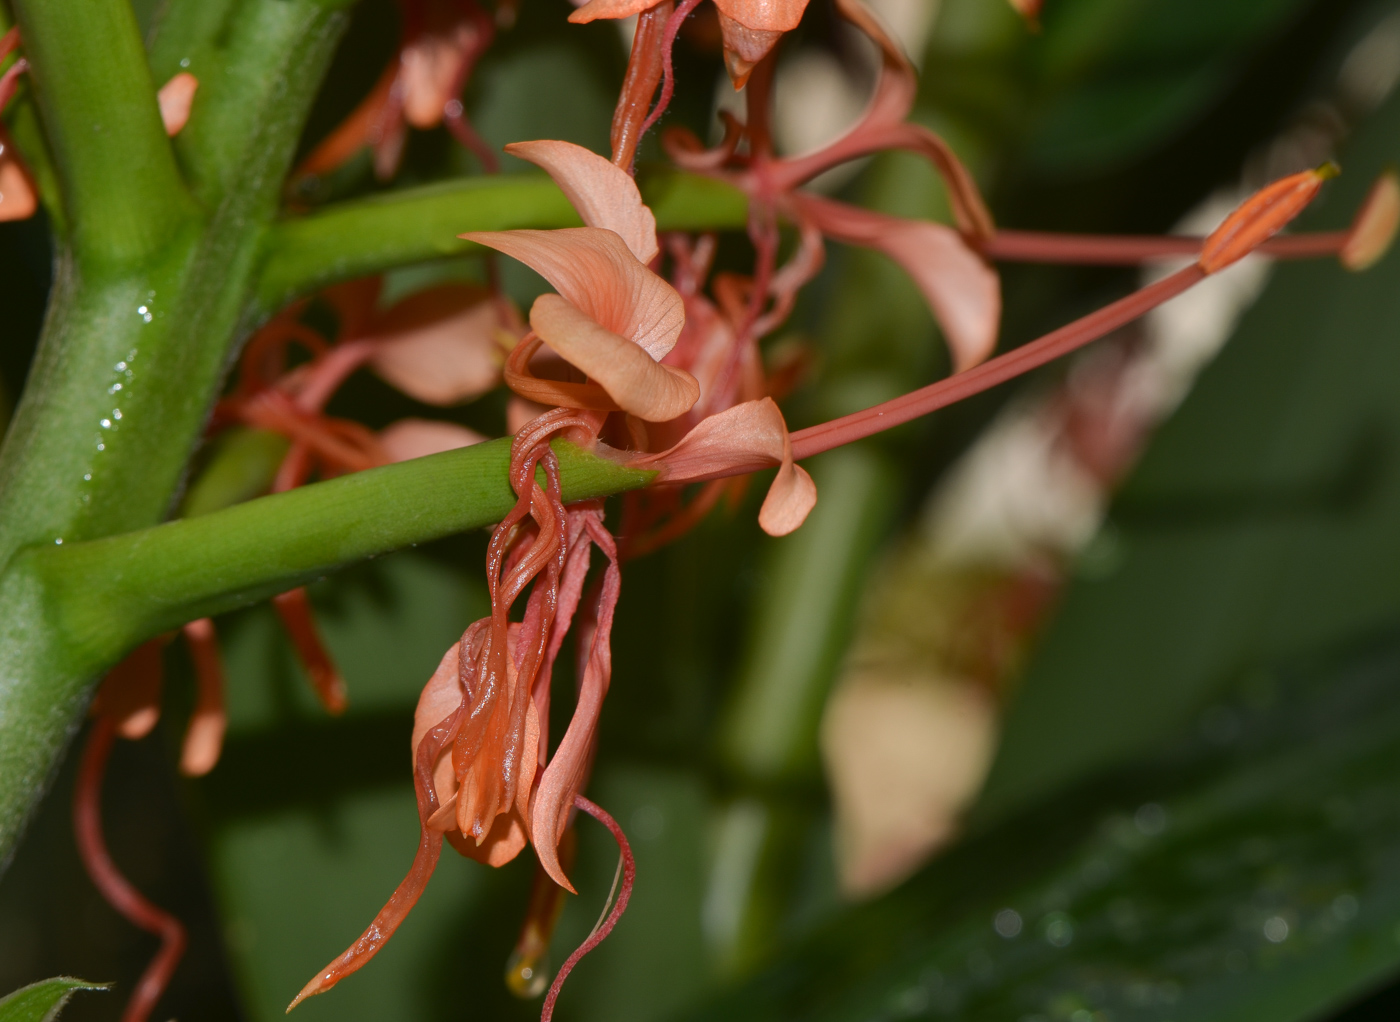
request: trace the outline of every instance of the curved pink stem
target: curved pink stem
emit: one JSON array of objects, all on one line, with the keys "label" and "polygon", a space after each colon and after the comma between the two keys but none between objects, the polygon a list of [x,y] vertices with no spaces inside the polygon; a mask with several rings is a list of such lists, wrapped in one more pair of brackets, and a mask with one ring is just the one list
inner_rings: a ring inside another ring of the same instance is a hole
[{"label": "curved pink stem", "polygon": [[644,136],[662,115],[668,107],[674,92],[673,49],[676,37],[683,22],[698,6],[701,0],[684,0],[674,10],[668,18],[663,31],[662,42],[663,79],[662,90],[655,106],[643,123],[638,133],[638,139]]},{"label": "curved pink stem", "polygon": [[595,948],[611,933],[627,906],[635,880],[635,859],[625,835],[613,816],[580,794],[574,797],[575,807],[591,815],[608,829],[617,843],[623,864],[622,882],[616,903],[602,924],[566,959],[553,981],[546,997],[541,1014],[541,1022],[550,1022],[559,995],[565,980],[572,970],[585,955]]},{"label": "curved pink stem", "polygon": [[145,1022],[165,990],[184,952],[186,944],[185,929],[179,920],[144,897],[120,871],[110,857],[102,831],[100,802],[103,774],[115,737],[115,725],[111,718],[102,715],[94,722],[82,759],[74,795],[73,820],[76,843],[86,871],[107,902],[134,925],[161,938],[161,947],[143,973],[124,1010],[121,1022]]}]

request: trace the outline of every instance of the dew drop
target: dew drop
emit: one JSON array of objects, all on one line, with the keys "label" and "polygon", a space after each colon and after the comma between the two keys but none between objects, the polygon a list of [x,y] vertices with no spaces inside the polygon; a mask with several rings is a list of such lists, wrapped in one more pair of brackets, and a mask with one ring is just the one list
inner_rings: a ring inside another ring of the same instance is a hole
[{"label": "dew drop", "polygon": [[102,418],[99,423],[102,428],[106,429],[110,428],[112,424],[112,420],[108,418]]}]

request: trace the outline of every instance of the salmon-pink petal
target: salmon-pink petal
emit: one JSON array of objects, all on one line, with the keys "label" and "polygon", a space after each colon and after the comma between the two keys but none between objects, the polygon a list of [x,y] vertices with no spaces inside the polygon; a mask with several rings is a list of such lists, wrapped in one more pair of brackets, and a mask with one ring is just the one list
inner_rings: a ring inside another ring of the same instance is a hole
[{"label": "salmon-pink petal", "polygon": [[611,677],[610,633],[620,586],[620,577],[615,540],[596,519],[586,522],[590,538],[608,558],[596,605],[595,619],[574,713],[554,755],[541,776],[539,786],[531,804],[531,835],[541,867],[562,887],[576,894],[564,871],[558,851],[576,797],[585,785],[592,763],[597,740],[597,726]]},{"label": "salmon-pink petal", "polygon": [[656,5],[657,0],[591,0],[570,14],[568,19],[571,23],[583,24],[602,19],[624,19],[647,10]]},{"label": "salmon-pink petal", "polygon": [[744,88],[755,66],[770,53],[784,33],[780,30],[751,29],[720,11],[718,15],[723,43],[723,55],[727,72],[736,91]]},{"label": "salmon-pink petal", "polygon": [[493,248],[524,263],[542,275],[563,297],[602,327],[639,345],[656,361],[664,357],[673,348],[685,321],[682,299],[672,286],[637,260],[620,236],[609,230],[586,227],[551,230],[523,230],[500,232],[470,232],[460,237]]},{"label": "salmon-pink petal", "polygon": [[[0,222],[26,219],[34,215],[38,206],[37,192],[23,166],[8,152],[0,158]],[[8,144],[6,150],[13,149]]]},{"label": "salmon-pink petal", "polygon": [[225,682],[223,665],[212,620],[204,618],[185,624],[183,632],[196,671],[197,693],[196,704],[185,734],[181,752],[180,769],[186,776],[202,776],[208,773],[218,761],[227,724],[224,697]]},{"label": "salmon-pink petal", "polygon": [[801,525],[817,500],[816,486],[807,473],[793,462],[790,438],[780,410],[771,398],[742,403],[703,420],[669,451],[635,458],[628,463],[630,467],[660,470],[660,481],[674,483],[704,480],[742,474],[778,465],[780,470],[771,485],[760,512],[759,523],[769,535],[785,535]]},{"label": "salmon-pink petal", "polygon": [[157,97],[162,121],[167,135],[172,137],[178,134],[188,122],[194,98],[199,85],[198,78],[189,72],[182,72],[172,77],[158,92]]},{"label": "salmon-pink petal", "polygon": [[541,140],[513,143],[505,146],[505,152],[533,163],[545,170],[558,185],[589,227],[608,229],[618,234],[641,263],[649,264],[659,251],[655,218],[643,201],[632,176],[609,160],[583,147],[564,141]]},{"label": "salmon-pink petal", "polygon": [[786,443],[787,429],[781,412],[770,397],[756,401],[744,402],[702,420],[678,444],[666,451],[634,458],[628,463],[631,467],[660,470],[660,480],[667,482],[691,482],[742,474],[782,464]]},{"label": "salmon-pink petal", "polygon": [[796,28],[804,13],[808,0],[715,0],[716,6],[721,14],[750,30],[786,32]]},{"label": "salmon-pink petal", "polygon": [[648,421],[663,422],[683,414],[699,399],[699,384],[684,370],[656,362],[640,347],[603,327],[558,295],[546,294],[537,299],[530,312],[530,325],[547,345],[602,387],[621,409]]},{"label": "salmon-pink petal", "polygon": [[474,30],[468,22],[459,22],[446,31],[422,33],[401,49],[400,60],[403,113],[406,120],[416,128],[429,129],[441,123],[447,102],[453,98],[451,94],[466,50],[472,45]]},{"label": "salmon-pink petal", "polygon": [[943,329],[957,371],[963,371],[985,360],[995,348],[1001,312],[1000,282],[996,271],[952,229],[932,222],[900,219],[829,200],[804,195],[797,197],[801,209],[827,237],[880,250],[900,264],[919,287]]},{"label": "salmon-pink petal", "polygon": [[[421,692],[415,711],[410,747],[411,762],[416,770],[418,748],[424,736],[448,718],[460,705],[463,695],[459,679],[459,642],[444,654],[437,668]],[[441,757],[434,770],[434,786],[440,805],[444,805],[456,795],[457,781],[449,754]]]},{"label": "salmon-pink petal", "polygon": [[454,285],[422,292],[402,301],[374,322],[371,329],[378,345],[369,361],[376,373],[397,389],[425,403],[444,406],[476,398],[500,383],[503,352],[496,335],[502,325],[495,304],[473,287]]},{"label": "salmon-pink petal", "polygon": [[489,439],[478,432],[454,423],[413,418],[409,418],[393,423],[379,434],[380,445],[390,462],[400,462],[470,446]]},{"label": "salmon-pink petal", "polygon": [[817,493],[815,483],[804,469],[791,461],[790,453],[771,484],[759,513],[759,523],[765,532],[774,536],[787,535],[801,526],[816,503]]}]

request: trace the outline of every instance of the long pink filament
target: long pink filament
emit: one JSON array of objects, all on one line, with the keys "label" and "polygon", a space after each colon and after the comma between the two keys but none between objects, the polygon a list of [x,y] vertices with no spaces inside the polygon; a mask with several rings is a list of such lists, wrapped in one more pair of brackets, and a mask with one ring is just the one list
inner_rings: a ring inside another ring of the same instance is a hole
[{"label": "long pink filament", "polygon": [[102,831],[100,800],[103,777],[115,736],[115,724],[109,717],[99,716],[94,723],[80,765],[73,806],[73,822],[77,846],[86,871],[105,899],[132,924],[161,938],[161,947],[143,973],[123,1012],[122,1022],[145,1022],[165,990],[184,952],[186,944],[185,929],[178,919],[149,901],[122,874],[110,857]]},{"label": "long pink filament", "polygon": [[[1101,236],[998,230],[992,237],[978,244],[978,251],[992,260],[1099,265],[1133,265],[1157,259],[1176,257],[1194,257],[1200,254],[1204,238],[1179,236]],[[1347,241],[1351,231],[1330,231],[1273,237],[1255,249],[1262,254],[1283,259],[1304,259],[1338,254]]]},{"label": "long pink filament", "polygon": [[580,794],[573,798],[575,807],[591,815],[608,829],[617,843],[622,860],[622,882],[616,903],[607,917],[565,961],[553,981],[545,999],[541,1015],[541,1022],[550,1022],[557,1000],[567,976],[582,958],[601,943],[613,930],[626,908],[635,882],[635,859],[625,835],[613,816]]},{"label": "long pink filament", "polygon": [[1198,264],[1194,264],[1068,325],[979,366],[865,410],[793,433],[792,438],[793,459],[799,460],[894,427],[981,392],[1078,349],[1133,320],[1198,283],[1206,274]]},{"label": "long pink filament", "polygon": [[643,123],[638,133],[638,138],[644,137],[647,132],[660,118],[668,107],[674,92],[673,50],[676,37],[682,24],[698,5],[701,0],[684,0],[668,17],[663,31],[662,42],[663,83],[661,92],[655,106]]}]

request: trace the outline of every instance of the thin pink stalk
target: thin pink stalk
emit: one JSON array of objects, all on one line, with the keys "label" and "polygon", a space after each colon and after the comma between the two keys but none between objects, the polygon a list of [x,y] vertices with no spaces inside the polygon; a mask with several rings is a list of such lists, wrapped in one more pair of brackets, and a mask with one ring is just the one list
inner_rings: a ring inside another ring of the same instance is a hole
[{"label": "thin pink stalk", "polygon": [[[1178,236],[1119,236],[1079,235],[1026,231],[998,230],[992,237],[978,246],[983,255],[993,260],[1096,265],[1133,265],[1161,258],[1199,256],[1205,238]],[[1256,251],[1275,258],[1298,259],[1335,255],[1343,248],[1349,236],[1350,231],[1328,231],[1275,237],[1263,243]]]},{"label": "thin pink stalk", "polygon": [[600,807],[581,795],[575,795],[574,806],[592,816],[608,829],[618,844],[623,866],[622,884],[616,903],[607,917],[566,960],[555,977],[545,999],[541,1015],[541,1022],[550,1022],[559,995],[566,978],[581,959],[603,941],[611,933],[627,906],[635,880],[635,859],[625,835],[615,819]]},{"label": "thin pink stalk", "polygon": [[663,31],[662,42],[663,82],[661,93],[653,109],[643,123],[638,133],[638,138],[644,137],[647,132],[660,118],[668,107],[674,91],[673,50],[675,40],[681,26],[685,20],[697,7],[701,0],[684,0],[668,17]]},{"label": "thin pink stalk", "polygon": [[73,822],[77,846],[86,871],[107,902],[134,925],[161,938],[161,947],[143,973],[124,1010],[121,1022],[145,1022],[167,987],[186,947],[185,929],[177,918],[147,900],[120,871],[110,857],[102,831],[100,800],[103,777],[115,736],[115,722],[107,716],[101,716],[94,722],[82,759],[74,795]]},{"label": "thin pink stalk", "polygon": [[1207,275],[1198,264],[1194,264],[1068,325],[979,366],[865,410],[791,434],[793,458],[797,461],[894,427],[981,392],[1056,359],[1115,330],[1190,288]]},{"label": "thin pink stalk", "polygon": [[494,150],[479,134],[466,117],[464,105],[460,98],[476,62],[490,45],[494,37],[495,26],[491,18],[475,3],[466,5],[467,16],[473,23],[475,30],[472,43],[461,55],[461,61],[443,110],[443,122],[458,141],[478,158],[486,174],[499,173],[499,160]]}]

